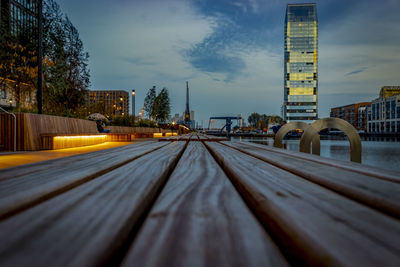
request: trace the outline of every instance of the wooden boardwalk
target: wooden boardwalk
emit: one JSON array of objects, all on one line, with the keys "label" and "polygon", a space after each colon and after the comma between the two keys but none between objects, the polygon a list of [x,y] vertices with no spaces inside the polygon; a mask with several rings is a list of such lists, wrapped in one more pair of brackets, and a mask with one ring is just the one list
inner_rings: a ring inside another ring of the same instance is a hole
[{"label": "wooden boardwalk", "polygon": [[200,135],[192,134],[181,137],[172,137],[170,142],[145,142],[69,157],[4,169],[0,171],[0,266],[268,266],[400,266],[400,173],[385,171],[355,163],[332,160],[302,153],[297,153],[250,143],[235,143]]}]

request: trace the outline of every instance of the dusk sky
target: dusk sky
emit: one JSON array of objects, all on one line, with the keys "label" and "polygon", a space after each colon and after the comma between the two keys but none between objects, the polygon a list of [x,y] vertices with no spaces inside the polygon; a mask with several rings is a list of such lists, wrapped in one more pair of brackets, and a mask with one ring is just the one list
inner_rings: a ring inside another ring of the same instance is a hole
[{"label": "dusk sky", "polygon": [[[136,90],[136,115],[143,104],[143,100],[148,89],[155,85],[159,91],[163,86],[169,89],[171,101],[171,115],[185,111],[186,80],[190,83],[190,108],[195,111],[195,119],[198,123],[207,125],[209,116],[221,116],[242,114],[245,119],[253,112],[271,115],[280,115],[280,109],[283,102],[283,58],[284,24],[286,4],[299,2],[275,0],[185,0],[116,0],[112,1],[98,0],[56,0],[78,30],[85,47],[90,54],[91,90]],[[328,117],[330,108],[362,101],[370,101],[378,96],[381,85],[400,85],[400,0],[316,0],[319,26],[319,118]]]}]

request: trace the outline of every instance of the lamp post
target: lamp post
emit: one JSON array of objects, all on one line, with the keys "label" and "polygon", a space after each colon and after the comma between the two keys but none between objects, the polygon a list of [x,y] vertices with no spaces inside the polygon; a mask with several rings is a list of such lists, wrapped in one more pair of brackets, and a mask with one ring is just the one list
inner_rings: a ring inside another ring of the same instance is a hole
[{"label": "lamp post", "polygon": [[43,74],[42,65],[43,50],[42,41],[43,32],[42,27],[43,29],[42,22],[42,0],[39,0],[38,3],[38,70],[37,91],[37,97],[36,95],[37,100],[38,114],[42,114],[43,93],[42,84],[43,83],[42,78],[42,72]]},{"label": "lamp post", "polygon": [[132,114],[135,121],[135,91],[133,88],[132,93]]},{"label": "lamp post", "polygon": [[171,130],[173,136],[174,124],[175,126],[175,121],[172,121]]}]

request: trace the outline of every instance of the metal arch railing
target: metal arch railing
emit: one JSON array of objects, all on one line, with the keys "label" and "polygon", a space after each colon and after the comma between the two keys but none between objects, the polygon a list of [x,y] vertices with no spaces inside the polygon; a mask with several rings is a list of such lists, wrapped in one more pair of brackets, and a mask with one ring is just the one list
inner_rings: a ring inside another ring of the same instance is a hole
[{"label": "metal arch railing", "polygon": [[17,121],[16,116],[14,113],[9,112],[4,109],[0,107],[1,110],[10,115],[13,116],[14,120],[14,152],[16,152],[17,141],[16,136]]},{"label": "metal arch railing", "polygon": [[312,154],[316,155],[320,155],[320,140],[319,131],[324,129],[331,128],[337,129],[343,131],[347,136],[350,143],[350,161],[361,163],[361,152],[362,148],[360,136],[358,134],[356,130],[351,124],[346,121],[342,119],[336,118],[324,118],[316,121],[310,125],[302,122],[292,122],[282,126],[278,132],[275,137],[274,144],[275,147],[282,148],[282,141],[285,135],[290,131],[296,129],[300,129],[305,130],[300,140],[299,148],[299,152],[310,153],[310,146],[312,143]]},{"label": "metal arch railing", "polygon": [[310,125],[310,127],[305,131],[300,140],[300,152],[310,153],[310,145],[314,140],[314,136],[319,135],[318,132],[324,129],[331,128],[337,129],[343,131],[347,136],[350,143],[350,161],[361,163],[362,152],[362,148],[361,139],[357,131],[353,125],[342,119],[338,118],[325,118],[316,121]]},{"label": "metal arch railing", "polygon": [[[282,141],[286,134],[291,131],[293,130],[300,129],[304,131],[306,131],[310,126],[309,124],[302,122],[290,122],[292,123],[288,123],[281,127],[275,136],[274,143],[274,147],[281,148],[282,148]],[[312,154],[319,155],[320,155],[320,139],[319,135],[315,135],[312,140]]]}]

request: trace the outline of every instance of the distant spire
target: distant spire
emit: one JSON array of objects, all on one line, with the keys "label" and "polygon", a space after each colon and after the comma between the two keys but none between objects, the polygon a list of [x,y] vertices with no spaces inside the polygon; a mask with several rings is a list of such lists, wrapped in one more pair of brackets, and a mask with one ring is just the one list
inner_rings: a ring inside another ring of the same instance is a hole
[{"label": "distant spire", "polygon": [[186,104],[185,117],[185,121],[184,119],[186,126],[188,126],[189,128],[190,124],[190,117],[189,100],[189,90],[188,81],[186,81]]}]

